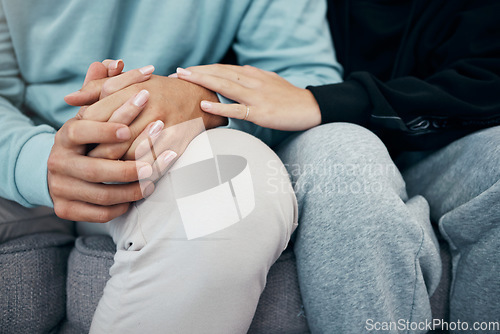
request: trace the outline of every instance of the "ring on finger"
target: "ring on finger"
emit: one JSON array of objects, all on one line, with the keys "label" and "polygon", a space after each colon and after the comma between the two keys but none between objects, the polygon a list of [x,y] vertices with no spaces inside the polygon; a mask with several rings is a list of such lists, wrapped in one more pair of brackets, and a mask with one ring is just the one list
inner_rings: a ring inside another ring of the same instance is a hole
[{"label": "ring on finger", "polygon": [[246,114],[244,118],[243,119],[243,120],[247,120],[248,117],[250,112],[250,106],[246,106]]}]

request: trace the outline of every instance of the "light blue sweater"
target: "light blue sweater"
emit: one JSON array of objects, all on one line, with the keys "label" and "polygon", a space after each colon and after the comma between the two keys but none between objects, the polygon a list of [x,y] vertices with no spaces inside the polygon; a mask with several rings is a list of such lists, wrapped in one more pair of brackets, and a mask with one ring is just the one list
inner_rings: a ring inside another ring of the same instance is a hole
[{"label": "light blue sweater", "polygon": [[[219,62],[229,48],[233,46],[240,64],[248,64],[276,72],[299,87],[341,81],[341,66],[336,62],[325,17],[326,5],[323,0],[95,0],[0,0],[0,196],[28,206],[42,205],[52,206],[47,184],[47,161],[57,129],[77,112],[77,108],[69,106],[62,100],[65,95],[80,88],[90,63],[108,58],[122,58],[127,66],[126,70],[152,64],[156,67],[155,74],[166,75],[174,72],[175,68]],[[229,126],[251,133],[268,143],[278,140],[277,132],[237,120],[231,120]]]}]

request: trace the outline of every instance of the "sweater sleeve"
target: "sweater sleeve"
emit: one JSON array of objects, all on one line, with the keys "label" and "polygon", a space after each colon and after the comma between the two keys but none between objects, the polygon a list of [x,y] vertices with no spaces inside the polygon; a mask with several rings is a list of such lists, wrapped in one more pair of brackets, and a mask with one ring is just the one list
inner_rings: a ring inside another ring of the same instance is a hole
[{"label": "sweater sleeve", "polygon": [[[309,84],[316,85],[341,81],[341,67],[336,59],[326,18],[326,2],[322,0],[257,0],[251,2],[237,32],[235,43],[233,47],[239,64],[247,64],[267,70],[276,72],[294,85],[304,88]],[[252,123],[240,120],[230,119],[229,127],[236,128],[255,135],[269,145],[274,146],[284,139],[290,132],[278,131],[260,127]]]},{"label": "sweater sleeve", "polygon": [[344,121],[358,124],[373,130],[385,141],[390,144],[396,143],[399,149],[433,149],[438,148],[464,135],[485,127],[500,124],[500,102],[498,91],[500,84],[500,31],[495,13],[500,10],[500,5],[494,3],[469,9],[461,13],[462,19],[456,21],[453,32],[428,54],[430,58],[425,60],[415,59],[416,62],[425,62],[432,65],[432,69],[417,71],[414,76],[404,75],[384,82],[367,72],[353,72],[346,78],[344,83],[322,86],[308,87],[318,101],[321,110],[323,123]]},{"label": "sweater sleeve", "polygon": [[0,171],[0,196],[17,202],[25,206],[33,206],[38,205],[53,206],[47,187],[47,161],[53,142],[55,130],[48,125],[36,126],[20,111],[23,101],[25,86],[19,71],[3,9],[0,4]]}]

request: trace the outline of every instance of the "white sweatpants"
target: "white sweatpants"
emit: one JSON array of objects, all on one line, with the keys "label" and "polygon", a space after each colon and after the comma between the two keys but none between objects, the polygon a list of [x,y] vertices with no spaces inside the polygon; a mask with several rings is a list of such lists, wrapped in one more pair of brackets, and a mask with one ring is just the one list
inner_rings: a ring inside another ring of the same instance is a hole
[{"label": "white sweatpants", "polygon": [[[91,333],[246,333],[251,323],[269,269],[284,249],[297,222],[297,204],[288,176],[281,162],[272,150],[256,138],[242,132],[226,129],[215,129],[203,133],[194,139],[169,172],[157,183],[155,192],[146,199],[135,203],[127,214],[110,222],[110,232],[118,247],[107,283],[92,322]],[[211,148],[207,148],[207,135]]]}]

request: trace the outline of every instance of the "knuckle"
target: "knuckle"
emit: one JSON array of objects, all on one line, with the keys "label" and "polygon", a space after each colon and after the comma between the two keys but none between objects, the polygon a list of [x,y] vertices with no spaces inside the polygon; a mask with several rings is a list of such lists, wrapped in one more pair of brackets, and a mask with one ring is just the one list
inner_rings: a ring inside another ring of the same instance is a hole
[{"label": "knuckle", "polygon": [[84,106],[80,108],[78,112],[75,116],[75,119],[80,120],[85,118],[85,111],[87,110],[88,106]]},{"label": "knuckle", "polygon": [[57,217],[64,219],[68,219],[69,217],[68,215],[69,211],[67,207],[64,203],[60,203],[62,202],[56,200],[54,203],[54,211]]},{"label": "knuckle", "polygon": [[113,80],[109,79],[110,80],[105,81],[103,85],[102,86],[101,91],[102,95],[110,95],[114,93],[115,89]]},{"label": "knuckle", "polygon": [[72,122],[68,124],[65,130],[66,137],[70,142],[74,142],[77,140],[78,136],[78,130],[76,124],[75,126],[75,122]]},{"label": "knuckle", "polygon": [[64,129],[60,129],[60,130],[56,132],[54,140],[55,145],[59,144],[61,142],[63,134],[61,133],[65,130]]},{"label": "knuckle", "polygon": [[100,190],[95,194],[95,198],[98,204],[105,205],[109,205],[112,197],[111,197],[110,193],[106,190]]},{"label": "knuckle", "polygon": [[121,156],[118,149],[117,151],[117,145],[107,145],[103,147],[102,152],[103,158],[107,159],[114,160],[121,158]]},{"label": "knuckle", "polygon": [[100,223],[104,223],[109,221],[114,218],[110,208],[101,208],[96,214],[96,221]]},{"label": "knuckle", "polygon": [[59,165],[59,160],[54,152],[51,152],[47,161],[47,167],[49,171],[53,171],[52,172],[57,170]]},{"label": "knuckle", "polygon": [[78,113],[79,117],[76,119],[88,120],[92,120],[93,115],[95,108],[92,104],[91,106],[87,106],[80,108],[79,112]]},{"label": "knuckle", "polygon": [[62,194],[63,190],[62,184],[63,183],[59,182],[58,178],[51,177],[49,181],[48,179],[50,193],[53,195],[58,196]]}]

